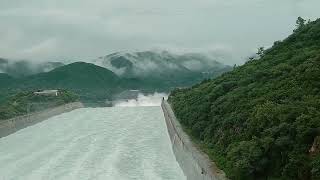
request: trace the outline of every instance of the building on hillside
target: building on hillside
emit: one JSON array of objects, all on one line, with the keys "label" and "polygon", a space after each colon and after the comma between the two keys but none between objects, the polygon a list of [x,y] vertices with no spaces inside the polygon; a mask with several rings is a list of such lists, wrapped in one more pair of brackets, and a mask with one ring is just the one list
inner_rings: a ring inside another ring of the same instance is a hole
[{"label": "building on hillside", "polygon": [[46,90],[40,91],[41,90],[34,92],[35,95],[50,96],[58,96],[59,95],[59,91],[57,90]]}]

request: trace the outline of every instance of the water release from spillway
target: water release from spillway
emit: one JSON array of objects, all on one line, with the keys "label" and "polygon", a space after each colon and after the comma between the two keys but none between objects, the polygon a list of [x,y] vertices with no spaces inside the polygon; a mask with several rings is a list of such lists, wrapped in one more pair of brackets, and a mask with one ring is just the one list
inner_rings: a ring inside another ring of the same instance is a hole
[{"label": "water release from spillway", "polygon": [[109,108],[83,108],[59,115],[0,139],[0,180],[48,180],[52,179],[79,180],[99,179],[108,180],[184,180],[186,179],[175,158],[171,148],[171,143],[167,131],[162,111],[160,107],[113,107]]}]

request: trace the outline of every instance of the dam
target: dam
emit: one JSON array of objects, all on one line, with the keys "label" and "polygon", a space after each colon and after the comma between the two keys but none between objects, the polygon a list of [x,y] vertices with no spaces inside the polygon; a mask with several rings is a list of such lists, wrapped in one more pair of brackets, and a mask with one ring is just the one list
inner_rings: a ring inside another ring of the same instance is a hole
[{"label": "dam", "polygon": [[77,180],[102,179],[113,180],[187,180],[174,155],[161,107],[110,107],[108,108],[82,108],[52,117],[49,119],[23,129],[0,139],[0,180],[49,180],[54,179]]}]

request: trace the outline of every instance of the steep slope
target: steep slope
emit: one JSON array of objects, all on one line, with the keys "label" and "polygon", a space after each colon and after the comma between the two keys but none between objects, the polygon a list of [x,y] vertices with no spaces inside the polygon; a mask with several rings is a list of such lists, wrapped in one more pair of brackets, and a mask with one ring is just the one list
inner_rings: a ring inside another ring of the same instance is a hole
[{"label": "steep slope", "polygon": [[320,179],[320,157],[319,153],[310,154],[309,151],[314,141],[320,134],[320,24],[320,20],[306,24],[302,24],[295,30],[293,34],[283,41],[275,42],[274,46],[261,54],[261,58],[250,61],[232,71],[212,80],[204,82],[191,88],[173,91],[169,97],[169,101],[173,107],[178,118],[194,138],[198,140],[208,154],[215,160],[231,179]]}]

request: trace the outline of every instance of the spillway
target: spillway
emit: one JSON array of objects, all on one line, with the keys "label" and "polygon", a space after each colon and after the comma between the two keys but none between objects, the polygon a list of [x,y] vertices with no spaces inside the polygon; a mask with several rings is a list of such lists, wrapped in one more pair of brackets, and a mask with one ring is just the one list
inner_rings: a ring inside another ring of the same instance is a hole
[{"label": "spillway", "polygon": [[0,139],[0,180],[43,180],[57,179],[74,180],[100,179],[107,180],[184,180],[186,179],[175,158],[171,148],[171,143],[167,131],[162,111],[160,107],[114,107],[110,108],[83,108],[59,115]]}]

